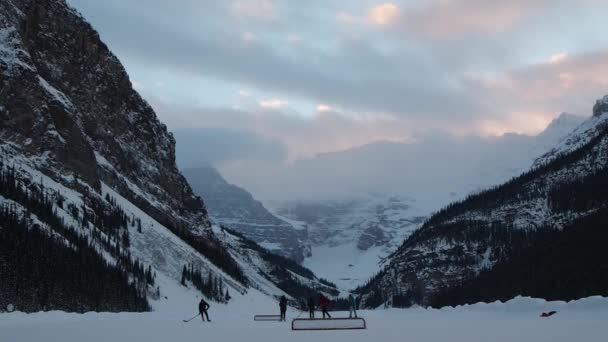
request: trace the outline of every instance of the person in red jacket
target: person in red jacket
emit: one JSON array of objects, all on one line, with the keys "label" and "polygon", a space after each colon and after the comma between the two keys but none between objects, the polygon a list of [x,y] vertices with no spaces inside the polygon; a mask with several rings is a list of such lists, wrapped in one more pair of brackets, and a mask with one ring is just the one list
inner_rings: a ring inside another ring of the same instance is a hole
[{"label": "person in red jacket", "polygon": [[320,297],[319,302],[319,306],[321,307],[322,315],[323,313],[323,318],[331,318],[330,314],[328,312],[329,301],[328,298],[321,294]]}]

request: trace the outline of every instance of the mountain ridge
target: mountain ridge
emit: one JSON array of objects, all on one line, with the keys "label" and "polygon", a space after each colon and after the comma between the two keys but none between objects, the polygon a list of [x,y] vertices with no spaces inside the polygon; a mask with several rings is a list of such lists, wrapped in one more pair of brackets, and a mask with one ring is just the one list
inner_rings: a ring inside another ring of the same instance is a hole
[{"label": "mountain ridge", "polygon": [[[565,184],[589,176],[606,168],[608,163],[608,130],[598,116],[594,115],[573,132],[565,140],[587,141],[582,145],[571,145],[569,149],[565,149],[555,157],[504,183],[449,205],[434,214],[393,253],[387,266],[369,282],[358,290],[365,295],[367,306],[390,305],[430,304],[434,297],[447,289],[457,288],[461,283],[473,279],[480,273],[506,261],[526,247],[539,229],[546,227],[556,231],[600,208],[597,201],[584,209],[569,205],[557,207],[553,199],[562,195]],[[584,198],[591,195],[585,190],[575,190],[567,197]]]}]

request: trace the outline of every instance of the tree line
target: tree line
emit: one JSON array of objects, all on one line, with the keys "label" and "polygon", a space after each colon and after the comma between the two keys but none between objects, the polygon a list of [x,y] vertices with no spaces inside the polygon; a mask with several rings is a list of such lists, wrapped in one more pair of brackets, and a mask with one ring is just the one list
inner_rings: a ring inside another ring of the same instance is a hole
[{"label": "tree line", "polygon": [[[3,280],[0,284],[0,301],[16,305],[19,310],[26,311],[49,310],[57,309],[67,311],[142,311],[149,310],[147,295],[154,285],[156,276],[151,267],[131,257],[129,249],[130,241],[127,224],[140,222],[133,217],[129,218],[115,201],[108,196],[106,202],[94,196],[84,196],[82,208],[78,208],[72,203],[65,205],[65,200],[61,194],[45,188],[42,182],[36,183],[27,178],[20,178],[16,169],[0,161],[0,196],[8,200],[1,204],[0,230],[2,247],[0,251],[0,275]],[[65,210],[77,225],[68,224],[58,213],[59,209]],[[101,254],[102,249],[115,260],[106,260]],[[157,287],[155,296],[160,292]]]},{"label": "tree line", "polygon": [[66,225],[53,207],[54,202],[42,184],[28,183],[19,179],[15,169],[0,162],[0,196],[6,199],[0,206],[0,275],[2,279],[0,283],[0,307],[5,307],[8,303],[15,305],[18,310],[29,312],[43,310],[58,310],[82,312],[89,311],[146,311],[150,309],[147,298],[144,284],[150,279],[151,268],[147,273],[142,264],[137,261],[110,263],[100,255],[96,242],[78,233],[75,227]]},{"label": "tree line", "polygon": [[182,286],[186,286],[190,283],[209,299],[222,303],[226,303],[231,299],[228,288],[224,287],[222,276],[215,276],[210,272],[207,273],[207,277],[203,276],[201,271],[192,264],[183,266],[181,281]]}]

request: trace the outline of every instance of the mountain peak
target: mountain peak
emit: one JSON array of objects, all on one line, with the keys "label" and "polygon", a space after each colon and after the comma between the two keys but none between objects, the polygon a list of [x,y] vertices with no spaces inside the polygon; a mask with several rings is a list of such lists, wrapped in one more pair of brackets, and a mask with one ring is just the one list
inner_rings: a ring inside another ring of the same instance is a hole
[{"label": "mountain peak", "polygon": [[567,132],[562,133],[567,133],[571,131],[576,127],[582,123],[586,118],[582,116],[569,113],[563,112],[551,121],[547,127],[544,132],[549,132],[567,130]]},{"label": "mountain peak", "polygon": [[601,99],[597,100],[596,103],[593,108],[593,115],[597,117],[598,116],[602,115],[604,113],[608,113],[608,94]]}]

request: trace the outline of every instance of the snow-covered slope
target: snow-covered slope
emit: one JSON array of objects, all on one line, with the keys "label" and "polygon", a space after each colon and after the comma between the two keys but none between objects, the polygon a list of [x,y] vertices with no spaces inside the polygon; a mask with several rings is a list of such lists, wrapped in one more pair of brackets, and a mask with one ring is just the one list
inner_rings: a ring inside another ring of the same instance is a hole
[{"label": "snow-covered slope", "polygon": [[383,259],[398,247],[401,242],[415,229],[419,227],[429,211],[421,208],[415,200],[405,197],[391,197],[387,199],[382,196],[370,196],[346,201],[326,201],[322,202],[302,201],[285,204],[275,211],[281,216],[300,223],[307,233],[309,243],[313,246],[310,256],[305,259],[304,264],[318,275],[335,283],[342,289],[352,289],[376,273]]},{"label": "snow-covered slope", "polygon": [[275,253],[289,257],[298,262],[302,261],[306,255],[310,254],[308,249],[302,240],[305,238],[303,231],[294,229],[292,225],[276,217],[265,208],[262,203],[254,199],[252,195],[242,188],[228,183],[213,166],[208,165],[204,167],[185,169],[184,174],[192,186],[194,191],[205,199],[208,208],[213,219],[220,224],[234,229]]},{"label": "snow-covered slope", "polygon": [[[437,310],[416,308],[410,309],[393,309],[358,312],[367,320],[367,330],[353,331],[329,331],[295,332],[290,330],[289,320],[298,316],[299,312],[290,310],[287,314],[288,322],[254,322],[252,316],[256,314],[274,314],[277,310],[276,305],[264,296],[258,294],[235,299],[232,306],[214,305],[210,309],[211,323],[203,323],[198,319],[188,323],[180,321],[196,311],[193,305],[192,310],[137,314],[126,313],[112,314],[105,313],[69,314],[58,312],[26,314],[20,313],[0,314],[0,328],[3,338],[9,341],[36,341],[43,340],[73,342],[86,340],[92,342],[121,341],[130,342],[136,339],[152,342],[214,340],[230,342],[249,341],[294,341],[329,340],[337,342],[378,341],[394,342],[408,340],[423,342],[467,341],[474,342],[550,341],[554,342],[583,340],[587,342],[604,342],[608,329],[605,323],[608,318],[608,298],[594,297],[572,302],[550,302],[527,298],[517,298],[505,303],[478,304],[462,307]],[[551,318],[539,318],[540,312],[557,311]],[[334,316],[340,317],[347,316],[347,312],[334,312]]]},{"label": "snow-covered slope", "polygon": [[286,296],[292,305],[299,305],[303,308],[302,300],[316,293],[324,293],[327,297],[332,298],[339,296],[340,292],[335,285],[317,277],[312,271],[293,260],[273,253],[237,232],[226,227],[214,226],[213,228],[215,233],[227,247],[244,271],[252,287],[272,297],[277,298],[282,295]]},{"label": "snow-covered slope", "polygon": [[[551,161],[559,156],[573,151],[581,147],[600,134],[608,124],[608,116],[604,115],[594,115],[575,128],[574,130],[563,136],[559,139],[557,144],[546,153],[534,161],[533,167],[538,167]],[[608,97],[598,101],[598,103],[608,103]]]},{"label": "snow-covered slope", "polygon": [[[153,308],[173,299],[173,292],[192,301],[202,292],[214,301],[224,302],[227,288],[233,296],[257,289],[268,295],[300,293],[291,291],[312,291],[313,287],[326,288],[309,270],[305,277],[292,273],[293,266],[274,262],[276,256],[244,238],[228,238],[210,222],[206,207],[178,170],[175,161],[175,141],[152,109],[133,88],[124,68],[87,22],[63,0],[0,0],[0,170],[5,177],[0,192],[0,210],[35,234],[39,229],[48,235],[49,244],[56,240],[77,252],[96,253],[108,263],[106,267],[120,274],[124,288],[133,288],[133,297],[146,297]],[[0,307],[27,296],[51,296],[51,308],[80,311],[97,309],[103,293],[86,305],[62,305],[59,299],[66,294],[53,292],[53,283],[59,288],[62,278],[39,284],[40,288],[51,293],[21,293],[19,286],[11,286],[25,277],[21,274],[11,274],[11,279],[4,279],[0,286]],[[31,255],[24,251],[15,255],[5,255],[13,265],[20,258],[27,258]],[[50,308],[33,299],[24,310],[45,309]],[[1,234],[2,242],[9,245],[13,235]],[[74,292],[69,295],[78,299],[81,293]],[[32,258],[26,260],[34,264],[41,260]],[[279,288],[287,281],[291,288]],[[79,269],[70,269],[71,274],[77,274]],[[101,281],[93,275],[91,281]]]}]

